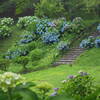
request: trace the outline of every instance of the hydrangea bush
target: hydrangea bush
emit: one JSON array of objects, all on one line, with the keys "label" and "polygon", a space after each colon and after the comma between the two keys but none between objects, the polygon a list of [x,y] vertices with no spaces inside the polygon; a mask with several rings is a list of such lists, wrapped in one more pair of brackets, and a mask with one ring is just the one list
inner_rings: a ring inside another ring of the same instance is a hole
[{"label": "hydrangea bush", "polygon": [[89,39],[82,40],[81,44],[80,42],[80,47],[83,48],[93,48],[95,45],[94,40],[95,42],[95,38],[91,36],[89,37],[87,38]]},{"label": "hydrangea bush", "polygon": [[14,22],[13,18],[9,18],[11,17],[7,18],[1,18],[0,21],[0,25],[5,26],[11,26],[15,23]]},{"label": "hydrangea bush", "polygon": [[4,74],[0,74],[0,88],[5,92],[7,92],[9,88],[15,88],[18,84],[23,83],[24,83],[24,78],[20,76],[22,75],[20,75],[15,73],[9,72],[5,72]]},{"label": "hydrangea bush", "polygon": [[0,39],[3,39],[10,36],[11,35],[11,31],[10,28],[9,28],[6,26],[0,26]]},{"label": "hydrangea bush", "polygon": [[63,93],[67,95],[76,96],[80,96],[82,98],[91,94],[95,91],[95,87],[93,83],[93,78],[89,75],[91,74],[87,74],[89,73],[83,71],[79,71],[79,74],[77,75],[72,75],[68,76],[66,82],[64,79],[63,85],[61,91]]},{"label": "hydrangea bush", "polygon": [[29,24],[30,25],[32,23],[37,22],[39,19],[35,16],[27,16],[23,17],[20,17],[18,21],[17,26],[18,27],[22,29],[23,28],[27,28]]},{"label": "hydrangea bush", "polygon": [[52,90],[53,86],[50,84],[46,82],[43,82],[38,85],[36,87],[39,92],[39,93],[41,100],[47,100],[48,96],[48,93]]},{"label": "hydrangea bush", "polygon": [[23,35],[22,38],[19,43],[22,44],[26,44],[31,42],[36,38],[31,34],[25,34],[27,35]]},{"label": "hydrangea bush", "polygon": [[12,48],[8,50],[9,51],[5,54],[5,58],[8,59],[14,59],[14,58],[27,55],[29,51],[28,50],[25,46],[13,46]]},{"label": "hydrangea bush", "polygon": [[51,32],[53,31],[45,33],[42,37],[43,42],[47,44],[49,44],[54,43],[59,41],[59,34],[56,32]]},{"label": "hydrangea bush", "polygon": [[92,47],[100,48],[100,37],[99,36],[96,38],[93,37],[93,36],[89,36],[91,37],[88,37],[88,39],[82,40],[81,44],[80,42],[80,47],[83,48],[94,48]]},{"label": "hydrangea bush", "polygon": [[71,24],[71,29],[69,30],[73,33],[80,34],[81,33],[85,33],[83,32],[85,27],[83,19],[81,17],[77,17],[74,19],[73,20]]},{"label": "hydrangea bush", "polygon": [[95,42],[95,46],[98,48],[100,48],[100,37],[96,39]]},{"label": "hydrangea bush", "polygon": [[69,48],[69,44],[64,41],[63,41],[59,42],[59,43],[57,47],[58,50],[63,51],[70,49]]}]

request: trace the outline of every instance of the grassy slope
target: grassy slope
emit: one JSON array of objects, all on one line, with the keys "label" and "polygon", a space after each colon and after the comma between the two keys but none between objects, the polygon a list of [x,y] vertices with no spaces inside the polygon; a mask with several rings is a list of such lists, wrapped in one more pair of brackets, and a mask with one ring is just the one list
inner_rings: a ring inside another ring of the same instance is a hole
[{"label": "grassy slope", "polygon": [[99,82],[100,84],[100,77],[99,79],[100,73],[100,49],[98,48],[94,48],[89,50],[88,50],[85,52],[80,56],[78,58],[73,66],[71,67],[67,65],[62,65],[55,68],[51,68],[46,70],[34,72],[24,75],[28,80],[35,81],[37,82],[46,81],[52,84],[56,87],[61,85],[61,81],[65,79],[66,79],[66,78],[68,75],[77,74],[77,73],[79,70],[83,70],[91,74],[91,76],[93,76],[95,80],[95,84],[100,85]]},{"label": "grassy slope", "polygon": [[24,75],[28,80],[32,81],[41,82],[46,81],[52,84],[56,87],[60,86],[61,85],[61,81],[65,79],[67,79],[65,78],[69,75],[78,74],[76,73],[80,70],[83,70],[91,74],[95,79],[95,84],[99,85],[100,81],[100,78],[97,76],[100,76],[100,72],[99,74],[100,70],[100,67],[87,67],[83,66],[85,67],[80,66],[82,67],[76,66],[71,67],[66,65],[63,65],[55,68],[51,68],[47,70],[40,71],[34,72]]},{"label": "grassy slope", "polygon": [[81,66],[85,65],[83,66],[91,66],[95,67],[96,66],[100,66],[100,48],[94,48],[89,50],[88,50],[82,54],[82,55],[78,57],[75,63],[75,65]]}]

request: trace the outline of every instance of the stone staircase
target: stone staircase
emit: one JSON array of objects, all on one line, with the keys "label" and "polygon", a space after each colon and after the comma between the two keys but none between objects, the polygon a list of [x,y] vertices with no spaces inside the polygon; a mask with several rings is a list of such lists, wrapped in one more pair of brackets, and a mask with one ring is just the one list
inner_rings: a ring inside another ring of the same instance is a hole
[{"label": "stone staircase", "polygon": [[[77,57],[81,55],[79,54],[81,54],[86,50],[84,48],[80,48],[79,46],[77,47],[72,48],[69,50],[70,51],[65,54],[64,55],[60,60],[57,61],[52,65],[56,66],[64,64],[73,64]],[[100,32],[94,32],[89,36],[93,36],[95,38],[98,36],[100,36]]]},{"label": "stone staircase", "polygon": [[77,47],[70,49],[70,51],[63,56],[60,60],[54,63],[54,66],[56,66],[64,64],[73,64],[76,59],[80,54],[84,52],[85,49]]}]

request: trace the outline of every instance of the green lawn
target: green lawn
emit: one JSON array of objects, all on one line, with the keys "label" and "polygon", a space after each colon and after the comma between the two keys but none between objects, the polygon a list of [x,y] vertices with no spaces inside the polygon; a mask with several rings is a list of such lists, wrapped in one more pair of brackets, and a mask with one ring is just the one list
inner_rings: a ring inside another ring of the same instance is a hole
[{"label": "green lawn", "polygon": [[33,81],[39,82],[44,81],[46,81],[52,84],[56,87],[61,85],[61,81],[65,79],[66,79],[66,78],[68,75],[77,74],[77,73],[79,70],[83,70],[91,74],[92,77],[93,75],[94,79],[96,85],[100,85],[99,82],[100,84],[100,77],[99,79],[100,73],[100,49],[98,48],[94,48],[89,50],[88,50],[85,52],[80,56],[78,58],[75,63],[72,67],[67,65],[62,65],[54,68],[50,68],[48,69],[35,72],[34,72],[24,75],[28,80]]},{"label": "green lawn", "polygon": [[46,70],[34,72],[24,75],[27,79],[27,80],[32,81],[41,82],[46,81],[52,84],[56,87],[60,86],[61,85],[61,81],[67,78],[68,75],[72,75],[75,74],[73,75],[78,74],[76,73],[80,70],[83,70],[91,74],[91,76],[93,76],[95,80],[94,80],[96,85],[99,85],[100,81],[100,78],[97,76],[100,76],[100,67],[98,66],[99,67],[94,66],[96,67],[90,67],[82,66],[84,67],[80,66],[82,67],[77,66],[73,66],[71,67],[66,65],[62,65],[55,68],[51,68]]},{"label": "green lawn", "polygon": [[82,54],[80,54],[82,55],[78,57],[75,63],[75,65],[81,66],[85,65],[83,66],[94,66],[92,67],[100,66],[100,48],[92,48],[94,49],[90,49],[85,52]]}]

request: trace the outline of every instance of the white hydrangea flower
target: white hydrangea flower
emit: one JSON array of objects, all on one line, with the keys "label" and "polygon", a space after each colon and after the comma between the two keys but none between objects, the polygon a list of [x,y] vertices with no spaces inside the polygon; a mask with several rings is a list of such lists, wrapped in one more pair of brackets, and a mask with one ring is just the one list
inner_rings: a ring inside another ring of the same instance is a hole
[{"label": "white hydrangea flower", "polygon": [[18,74],[10,72],[5,72],[5,73],[0,75],[0,87],[5,93],[8,89],[9,88],[13,88],[17,86],[17,85],[21,83],[22,85],[24,81],[24,77],[23,79],[20,74]]}]

